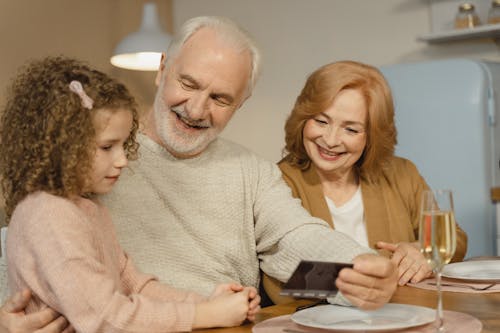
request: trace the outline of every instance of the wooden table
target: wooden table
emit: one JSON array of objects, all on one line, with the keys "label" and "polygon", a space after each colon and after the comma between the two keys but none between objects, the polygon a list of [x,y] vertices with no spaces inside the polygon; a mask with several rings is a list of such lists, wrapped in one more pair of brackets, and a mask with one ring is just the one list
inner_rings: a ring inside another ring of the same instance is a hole
[{"label": "wooden table", "polygon": [[[500,293],[479,294],[463,293],[443,292],[443,306],[445,310],[450,310],[460,312],[467,313],[479,319],[483,324],[483,333],[496,333],[500,332]],[[391,301],[393,303],[401,303],[425,306],[435,308],[437,301],[437,295],[435,291],[426,290],[417,288],[404,286],[405,287],[399,287]],[[288,304],[266,307],[259,314],[256,322],[260,322],[273,317],[293,313],[298,305],[306,304],[308,301],[299,301]],[[217,333],[251,333],[253,324],[247,324],[239,327],[220,329],[212,329],[196,331],[196,332]]]}]

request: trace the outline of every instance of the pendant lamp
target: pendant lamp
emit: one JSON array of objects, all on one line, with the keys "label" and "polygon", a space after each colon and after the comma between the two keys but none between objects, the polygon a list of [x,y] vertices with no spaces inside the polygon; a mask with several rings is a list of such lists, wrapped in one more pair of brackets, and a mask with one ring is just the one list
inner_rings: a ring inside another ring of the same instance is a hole
[{"label": "pendant lamp", "polygon": [[117,46],[110,60],[111,64],[117,67],[134,70],[151,71],[156,71],[159,67],[161,59],[161,53],[165,52],[171,40],[171,36],[162,31],[159,23],[156,4],[148,2],[144,4],[143,11],[142,21],[140,29],[124,38]]}]

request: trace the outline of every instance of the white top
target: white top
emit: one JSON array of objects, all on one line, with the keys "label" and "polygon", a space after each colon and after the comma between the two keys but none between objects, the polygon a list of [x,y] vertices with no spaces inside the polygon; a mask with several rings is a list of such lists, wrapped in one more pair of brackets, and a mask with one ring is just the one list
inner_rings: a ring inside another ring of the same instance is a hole
[{"label": "white top", "polygon": [[349,201],[339,207],[336,207],[333,201],[329,198],[325,196],[326,201],[334,222],[335,229],[348,235],[362,245],[368,247],[368,239],[364,215],[364,209],[361,192],[361,187],[358,187],[357,191]]}]

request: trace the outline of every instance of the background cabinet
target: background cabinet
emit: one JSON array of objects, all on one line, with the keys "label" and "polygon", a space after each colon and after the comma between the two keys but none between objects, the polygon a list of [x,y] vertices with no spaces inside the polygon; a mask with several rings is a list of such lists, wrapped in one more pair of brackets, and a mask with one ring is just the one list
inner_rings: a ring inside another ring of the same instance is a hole
[{"label": "background cabinet", "polygon": [[488,13],[491,6],[491,0],[472,0],[466,1],[473,4],[481,22],[480,26],[468,29],[454,29],[454,22],[458,10],[459,5],[465,0],[431,0],[430,5],[430,14],[431,32],[417,37],[417,40],[432,43],[437,43],[462,40],[477,38],[489,38],[500,39],[500,24],[487,24]]}]

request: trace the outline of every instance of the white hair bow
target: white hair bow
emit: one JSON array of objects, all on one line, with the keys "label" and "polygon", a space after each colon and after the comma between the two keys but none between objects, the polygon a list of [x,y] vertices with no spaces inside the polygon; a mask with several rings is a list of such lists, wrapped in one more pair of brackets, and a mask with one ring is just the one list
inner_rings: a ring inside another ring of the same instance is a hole
[{"label": "white hair bow", "polygon": [[81,82],[77,81],[78,80],[74,80],[70,82],[69,87],[72,92],[76,93],[80,97],[82,104],[83,107],[89,109],[90,111],[93,107],[93,105],[94,101],[88,96],[84,90],[82,85]]}]

